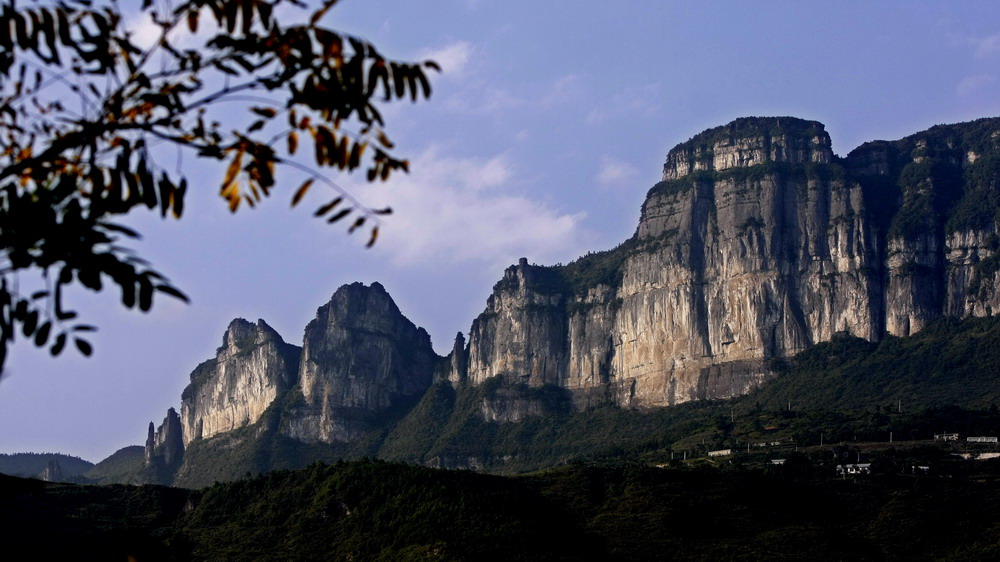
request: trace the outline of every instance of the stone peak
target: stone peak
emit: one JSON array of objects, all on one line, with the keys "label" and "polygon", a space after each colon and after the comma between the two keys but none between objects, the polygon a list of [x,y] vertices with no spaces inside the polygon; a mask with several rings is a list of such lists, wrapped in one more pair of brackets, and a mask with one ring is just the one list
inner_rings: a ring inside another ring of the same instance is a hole
[{"label": "stone peak", "polygon": [[822,123],[793,117],[746,117],[737,119],[725,125],[705,130],[685,142],[678,144],[668,153],[663,172],[663,180],[675,180],[697,171],[720,171],[733,168],[748,167],[768,162],[808,163],[830,163],[833,159],[830,139]]},{"label": "stone peak", "polygon": [[340,286],[334,293],[334,298],[338,295],[353,292],[372,292],[388,294],[386,290],[382,284],[376,281],[367,286],[364,283],[357,281]]},{"label": "stone peak", "polygon": [[256,323],[251,322],[243,318],[236,318],[231,321],[224,334],[222,345],[217,352],[222,353],[229,350],[234,352],[271,339],[281,342],[284,342],[279,334],[262,319],[258,319]]},{"label": "stone peak", "polygon": [[767,135],[774,136],[793,134],[812,136],[818,134],[825,134],[825,126],[818,121],[808,120],[790,116],[750,116],[738,118],[724,125],[713,127],[699,133],[677,147],[689,144],[711,144],[721,139],[754,138]]},{"label": "stone peak", "polygon": [[373,282],[368,286],[360,282],[354,282],[343,285],[335,291],[329,302],[317,309],[317,318],[322,317],[342,320],[368,314],[374,311],[381,311],[392,316],[402,316],[391,296],[379,282]]}]

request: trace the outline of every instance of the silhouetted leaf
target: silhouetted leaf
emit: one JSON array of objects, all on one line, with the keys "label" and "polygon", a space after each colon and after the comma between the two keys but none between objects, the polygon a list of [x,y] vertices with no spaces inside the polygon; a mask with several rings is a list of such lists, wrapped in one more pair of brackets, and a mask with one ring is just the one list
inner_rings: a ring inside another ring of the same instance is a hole
[{"label": "silhouetted leaf", "polygon": [[362,226],[366,221],[366,217],[362,216],[363,217],[358,217],[348,230],[348,233],[352,233],[358,228]]},{"label": "silhouetted leaf", "polygon": [[138,280],[139,289],[138,302],[139,309],[144,312],[148,311],[152,307],[153,291],[153,286],[151,282],[144,277],[140,277]]},{"label": "silhouetted leaf", "polygon": [[59,334],[58,334],[54,343],[50,349],[51,356],[58,356],[62,351],[66,343],[67,337],[66,333],[64,332]]},{"label": "silhouetted leaf", "polygon": [[313,182],[312,177],[303,183],[297,190],[294,195],[291,202],[291,206],[294,207],[299,203],[311,186]]},{"label": "silhouetted leaf", "polygon": [[337,197],[328,203],[318,208],[314,215],[314,216],[319,217],[323,216],[337,206],[344,199],[341,197]]},{"label": "silhouetted leaf", "polygon": [[74,338],[74,343],[81,354],[88,357],[91,356],[93,350],[91,344],[85,340],[78,338]]},{"label": "silhouetted leaf", "polygon": [[390,149],[394,148],[394,145],[383,131],[380,129],[376,131],[376,138],[385,148]]},{"label": "silhouetted leaf", "polygon": [[330,224],[334,223],[340,220],[352,212],[353,208],[347,208],[340,211],[329,218],[327,222]]},{"label": "silhouetted leaf", "polygon": [[276,110],[272,108],[262,107],[252,107],[251,110],[254,113],[260,116],[268,119],[273,118],[277,114]]},{"label": "silhouetted leaf", "polygon": [[37,348],[46,345],[52,326],[51,322],[47,321],[40,325],[35,333],[34,338],[34,342]]},{"label": "silhouetted leaf", "polygon": [[168,285],[161,285],[156,285],[156,290],[174,297],[184,302],[190,302],[187,296],[175,288]]}]

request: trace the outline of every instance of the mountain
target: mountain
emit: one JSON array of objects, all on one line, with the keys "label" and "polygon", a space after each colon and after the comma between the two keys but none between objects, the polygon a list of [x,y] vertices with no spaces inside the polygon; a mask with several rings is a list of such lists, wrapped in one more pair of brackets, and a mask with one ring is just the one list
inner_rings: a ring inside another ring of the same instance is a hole
[{"label": "mountain", "polygon": [[[834,155],[823,124],[789,117],[744,118],[699,134],[668,152],[661,181],[649,190],[634,236],[610,251],[593,253],[567,265],[537,266],[523,258],[506,270],[465,338],[459,333],[449,357],[436,356],[426,332],[404,317],[380,283],[341,286],[306,328],[302,348],[287,344],[264,322],[232,321],[214,358],[195,368],[178,414],[172,409],[158,429],[151,424],[141,481],[200,485],[282,467],[302,466],[314,459],[375,456],[441,466],[524,468],[575,456],[587,442],[603,443],[658,422],[681,423],[678,413],[699,411],[704,401],[767,392],[769,381],[789,373],[787,360],[820,343],[848,337],[872,347],[917,333],[943,318],[990,317],[998,307],[1000,118],[938,126],[900,140],[868,142],[842,158]],[[652,424],[624,422],[636,408]],[[545,442],[545,426],[562,428]],[[575,413],[592,412],[587,423]]]},{"label": "mountain", "polygon": [[93,463],[73,456],[55,453],[17,453],[13,454],[0,454],[0,473],[14,476],[38,478],[42,480],[53,482],[80,482],[85,481],[84,475],[94,467]]},{"label": "mountain", "polygon": [[559,386],[572,392],[579,405],[609,399],[621,406],[665,406],[698,399],[726,398],[745,394],[775,376],[764,364],[768,358],[789,357],[840,332],[876,342],[885,333],[908,336],[939,316],[990,316],[997,305],[997,220],[1000,119],[935,127],[899,141],[867,143],[844,158],[834,157],[828,136],[820,122],[783,118],[745,118],[702,133],[669,151],[661,181],[648,192],[635,235],[614,250],[591,255],[562,267],[535,267],[524,260],[507,270],[470,330],[465,370],[453,369],[450,379],[478,384],[497,376],[512,383]]}]

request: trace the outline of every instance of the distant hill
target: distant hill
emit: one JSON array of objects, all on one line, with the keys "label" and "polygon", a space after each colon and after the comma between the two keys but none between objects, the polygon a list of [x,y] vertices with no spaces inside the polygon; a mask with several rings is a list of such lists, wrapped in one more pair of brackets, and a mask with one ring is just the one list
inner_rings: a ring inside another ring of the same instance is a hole
[{"label": "distant hill", "polygon": [[0,454],[0,473],[15,476],[34,478],[41,478],[47,469],[57,468],[58,472],[56,481],[79,482],[83,481],[82,475],[94,467],[93,463],[76,457],[58,453],[17,453],[15,454]]},{"label": "distant hill", "polygon": [[128,482],[135,479],[136,475],[141,473],[144,463],[144,449],[140,446],[126,446],[95,465],[83,475],[88,481],[101,484]]}]

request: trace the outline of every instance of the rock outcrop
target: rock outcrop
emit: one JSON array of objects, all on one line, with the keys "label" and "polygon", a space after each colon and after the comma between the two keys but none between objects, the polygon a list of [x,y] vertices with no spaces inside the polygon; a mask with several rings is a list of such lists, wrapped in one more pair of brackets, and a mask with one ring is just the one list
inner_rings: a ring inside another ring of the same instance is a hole
[{"label": "rock outcrop", "polygon": [[359,282],[339,288],[329,303],[318,309],[316,318],[306,326],[298,378],[304,404],[284,421],[282,431],[291,437],[306,442],[341,442],[354,440],[367,430],[370,415],[417,400],[430,386],[435,366],[440,358],[433,352],[429,335],[404,317],[381,284],[375,283],[367,287]]},{"label": "rock outcrop", "polygon": [[[435,380],[473,389],[460,411],[490,422],[513,422],[595,404],[645,408],[743,395],[772,378],[771,362],[843,333],[875,341],[887,334],[909,336],[940,316],[990,316],[1000,309],[1000,118],[933,128],[900,140],[868,142],[841,159],[832,153],[830,139],[819,122],[783,117],[745,118],[704,132],[669,151],[661,180],[648,192],[634,236],[611,251],[592,253],[564,266],[544,267],[522,259],[504,272],[466,338],[459,332],[447,359],[434,354],[428,334],[405,318],[380,284],[342,286],[306,328],[302,349],[287,344],[262,321],[234,320],[215,358],[197,367],[184,394],[180,417],[171,410],[158,432],[151,427],[146,449],[147,464],[176,463],[186,444],[258,424],[252,435],[299,442],[290,448],[359,443],[375,427],[385,428],[417,402]],[[439,429],[446,426],[442,412],[425,408]]]},{"label": "rock outcrop", "polygon": [[[661,181],[648,193],[635,236],[612,251],[589,255],[565,267],[530,266],[525,258],[507,270],[488,300],[486,310],[473,322],[467,351],[467,379],[475,385],[497,376],[512,384],[553,385],[572,390],[579,405],[608,399],[622,406],[650,407],[744,394],[772,377],[767,360],[792,355],[841,331],[876,341],[885,332],[899,336],[913,333],[938,316],[989,315],[997,306],[997,179],[1000,172],[1000,119],[934,128],[897,142],[868,143],[842,160],[833,155],[829,138],[820,122],[783,118],[744,118],[700,134],[669,151]],[[464,379],[454,368],[449,380]]]},{"label": "rock outcrop", "polygon": [[64,482],[66,479],[61,466],[57,459],[50,459],[45,468],[38,476],[39,479],[48,482]]},{"label": "rock outcrop", "polygon": [[261,319],[255,324],[242,319],[235,319],[229,324],[215,358],[199,365],[190,376],[191,382],[183,392],[180,418],[182,423],[184,444],[189,444],[193,439],[206,438],[255,423],[276,398],[286,392],[296,381],[299,362],[300,348],[284,342],[279,334]]},{"label": "rock outcrop", "polygon": [[145,447],[145,465],[161,471],[167,471],[175,469],[182,462],[184,453],[184,444],[180,419],[174,408],[169,408],[166,416],[161,425],[154,431],[152,422],[150,422],[148,435]]}]

